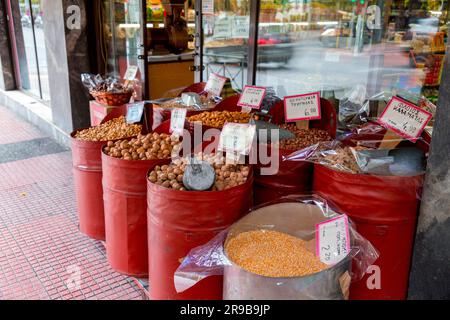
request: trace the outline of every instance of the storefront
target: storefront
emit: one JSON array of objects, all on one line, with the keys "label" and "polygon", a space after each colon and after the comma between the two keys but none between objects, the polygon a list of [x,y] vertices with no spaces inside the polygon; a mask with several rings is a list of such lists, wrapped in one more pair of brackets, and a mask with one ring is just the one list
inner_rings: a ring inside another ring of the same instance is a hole
[{"label": "storefront", "polygon": [[[85,121],[89,109],[92,127],[85,129],[74,123],[71,136],[74,173],[81,232],[94,239],[106,241],[106,250],[111,267],[121,274],[148,279],[150,299],[404,299],[418,296],[429,279],[422,271],[442,258],[433,249],[434,240],[448,231],[443,225],[449,221],[446,204],[448,147],[447,125],[450,96],[447,50],[449,1],[393,1],[229,0],[101,0],[90,5],[85,16],[92,19],[76,34],[64,29],[67,48],[75,44],[67,58],[74,69],[62,73],[77,85],[68,89],[73,103],[78,95],[92,95],[91,102],[77,115]],[[95,41],[88,44],[96,55],[86,64],[86,30],[95,30]],[[44,98],[41,64],[37,63],[39,95]],[[57,83],[50,81],[51,102],[57,98]],[[450,271],[438,269],[436,279],[444,279]],[[35,58],[40,60],[33,30]],[[54,67],[57,60],[48,58]]]}]

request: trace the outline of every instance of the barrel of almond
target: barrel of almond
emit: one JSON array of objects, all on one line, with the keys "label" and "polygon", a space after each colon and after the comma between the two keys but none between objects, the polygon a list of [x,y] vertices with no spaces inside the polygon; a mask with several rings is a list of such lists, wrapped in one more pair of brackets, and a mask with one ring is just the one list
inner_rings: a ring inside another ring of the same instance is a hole
[{"label": "barrel of almond", "polygon": [[252,189],[253,179],[251,173],[244,184],[227,190],[219,191],[182,191],[169,189],[148,181],[148,230],[149,266],[150,295],[152,299],[162,300],[171,299],[195,300],[214,299],[222,299],[222,292],[223,278],[219,276],[213,276],[203,280],[191,288],[179,294],[176,292],[173,279],[174,273],[183,259],[191,249],[207,242],[217,234],[229,226],[250,210],[252,203]]},{"label": "barrel of almond", "polygon": [[[268,165],[259,162],[255,169],[255,180],[254,199],[255,205],[266,203],[284,196],[295,194],[307,193],[311,191],[313,166],[309,163],[305,162],[283,161],[282,157],[293,153],[296,149],[280,148],[278,151],[278,167],[275,175],[271,174],[264,174],[264,170],[275,166],[276,162],[273,161],[271,153],[271,148],[264,144],[260,144],[258,148],[267,148],[266,154],[272,161]],[[310,128],[315,130],[310,130],[310,135],[304,139],[310,138],[319,140],[319,136],[325,136],[320,130],[326,131],[331,138],[335,138],[337,125],[336,118],[336,112],[332,104],[327,99],[321,99],[322,118],[319,120],[310,121]],[[276,124],[282,124],[278,121],[284,121],[284,114],[283,103],[279,103],[270,111]],[[261,159],[261,153],[257,156]]]},{"label": "barrel of almond", "polygon": [[[223,299],[228,300],[307,300],[311,299],[340,300],[346,298],[352,259],[348,256],[334,266],[328,267],[315,256],[315,225],[327,219],[319,206],[294,202],[282,202],[259,208],[247,215],[231,227],[224,245],[226,255],[230,263],[224,266],[224,292]],[[265,263],[264,259],[270,259],[270,264]],[[260,254],[255,258],[255,250]],[[347,276],[347,284],[344,283]]]},{"label": "barrel of almond", "polygon": [[106,143],[101,141],[88,141],[76,139],[77,130],[71,134],[71,145],[73,165],[74,180],[78,211],[79,223],[79,228],[81,232],[94,239],[101,240],[105,240],[105,231],[102,182],[102,172],[101,149]]},{"label": "barrel of almond", "polygon": [[408,279],[413,246],[413,242],[423,180],[423,175],[409,176],[379,176],[347,173],[331,169],[322,165],[315,165],[313,183],[314,192],[333,202],[355,222],[358,232],[370,241],[380,251],[380,256],[372,272],[379,272],[379,283],[373,288],[368,288],[367,279],[371,274],[366,275],[361,281],[353,283],[350,289],[350,299],[405,299],[407,294]]}]

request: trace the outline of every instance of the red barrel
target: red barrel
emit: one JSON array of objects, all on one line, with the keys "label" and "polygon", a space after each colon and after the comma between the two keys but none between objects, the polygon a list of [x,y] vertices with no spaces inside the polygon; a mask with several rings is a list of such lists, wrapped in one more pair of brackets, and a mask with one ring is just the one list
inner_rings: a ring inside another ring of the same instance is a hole
[{"label": "red barrel", "polygon": [[217,192],[206,192],[178,191],[161,187],[148,181],[148,235],[149,259],[149,270],[150,294],[151,299],[162,300],[222,300],[222,294],[223,276],[208,277],[183,293],[177,294],[174,285],[174,274],[183,259],[191,249],[206,243],[223,230],[232,224],[249,211],[252,206],[252,185],[253,179],[251,175],[245,184],[228,190]]},{"label": "red barrel", "polygon": [[103,177],[103,193],[105,214],[106,248],[108,260],[112,268],[121,273],[144,278],[148,273],[147,222],[147,183],[146,175],[149,167],[159,164],[167,164],[171,160],[124,160],[108,156],[103,151],[102,155]]},{"label": "red barrel", "polygon": [[[313,167],[310,163],[299,161],[282,161],[282,157],[292,154],[295,150],[289,150],[279,149],[279,168],[276,175],[261,175],[261,168],[266,166],[258,164],[255,169],[255,180],[254,201],[255,205],[258,205],[275,200],[281,197],[294,194],[310,193],[312,185],[312,175]],[[319,120],[310,121],[310,127],[325,130],[329,133],[331,137],[335,137],[337,124],[336,119],[336,112],[334,106],[328,100],[321,98],[321,108],[322,118]],[[284,123],[284,102],[280,102],[271,109],[269,113],[272,117],[272,121],[276,124]],[[265,147],[271,148],[265,145],[259,145],[259,148]]]},{"label": "red barrel", "polygon": [[313,189],[315,193],[334,203],[356,223],[357,231],[364,237],[371,242],[380,253],[375,265],[379,267],[381,284],[380,289],[374,289],[375,284],[373,276],[369,282],[373,285],[371,290],[367,287],[368,274],[362,280],[352,284],[350,290],[350,299],[405,299],[407,294],[408,280],[413,247],[413,243],[422,187],[424,176],[379,176],[351,174],[334,170],[321,165],[314,165]]},{"label": "red barrel", "polygon": [[79,221],[79,228],[81,232],[94,239],[101,240],[105,240],[105,230],[102,183],[102,172],[101,149],[107,142],[95,142],[79,140],[74,137],[79,130],[71,133],[71,145],[73,165],[73,170]]}]

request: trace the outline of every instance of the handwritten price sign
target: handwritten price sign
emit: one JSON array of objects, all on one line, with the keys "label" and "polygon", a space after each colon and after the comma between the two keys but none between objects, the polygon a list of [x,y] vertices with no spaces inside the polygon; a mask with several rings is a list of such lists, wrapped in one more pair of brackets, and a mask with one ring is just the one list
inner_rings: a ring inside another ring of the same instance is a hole
[{"label": "handwritten price sign", "polygon": [[260,109],[264,98],[266,93],[266,88],[262,87],[250,86],[245,86],[242,94],[237,104],[238,106],[255,109]]},{"label": "handwritten price sign", "polygon": [[170,132],[175,134],[182,135],[183,133],[185,121],[187,113],[187,109],[183,108],[173,108],[171,112]]},{"label": "handwritten price sign", "polygon": [[328,265],[333,265],[339,262],[349,254],[350,250],[349,223],[347,215],[341,215],[341,216],[331,219],[316,225],[316,254],[322,262]]},{"label": "handwritten price sign", "polygon": [[126,120],[128,124],[137,123],[141,121],[143,114],[145,102],[140,102],[128,105],[127,108]]},{"label": "handwritten price sign", "polygon": [[425,127],[432,118],[432,114],[398,97],[393,97],[386,107],[378,120],[380,124],[393,131],[399,135],[413,142],[415,142],[421,134]]},{"label": "handwritten price sign", "polygon": [[256,132],[256,126],[248,124],[226,123],[222,130],[219,142],[218,150],[232,153],[236,154],[247,155],[249,154],[251,149]]},{"label": "handwritten price sign", "polygon": [[205,91],[215,96],[221,96],[222,91],[225,84],[227,80],[227,78],[214,73],[212,73],[209,77],[208,81],[205,87]]},{"label": "handwritten price sign", "polygon": [[320,93],[316,92],[314,93],[304,94],[300,95],[288,96],[284,98],[285,116],[286,122],[293,122],[303,120],[313,120],[321,118]]}]

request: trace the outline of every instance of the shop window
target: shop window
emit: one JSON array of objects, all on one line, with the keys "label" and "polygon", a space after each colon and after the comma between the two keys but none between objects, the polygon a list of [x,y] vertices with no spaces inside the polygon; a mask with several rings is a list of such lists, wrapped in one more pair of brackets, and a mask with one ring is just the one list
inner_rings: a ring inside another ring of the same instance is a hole
[{"label": "shop window", "polygon": [[344,1],[276,0],[271,1],[261,0],[260,12],[257,71],[257,84],[273,87],[280,96],[305,92],[321,91],[325,95],[332,95],[337,98],[346,90],[359,86],[365,87],[367,98],[383,92],[401,92],[418,96],[423,95],[436,104],[437,100],[448,29],[449,1],[435,1],[403,0],[383,1],[349,0]]},{"label": "shop window", "polygon": [[205,70],[203,78],[207,80],[210,73],[217,73],[230,79],[234,89],[241,90],[246,83],[247,75],[247,67],[248,43],[250,20],[250,1],[222,0],[209,1],[214,5],[203,7],[203,34],[204,40],[203,53]]},{"label": "shop window", "polygon": [[44,14],[41,8],[40,0],[11,0],[11,4],[13,9],[13,18],[21,21],[15,21],[14,27],[15,41],[14,45],[18,48],[17,52],[22,53],[17,58],[18,64],[16,67],[20,69],[20,88],[45,101],[49,101],[50,97],[46,51],[44,33]]}]

